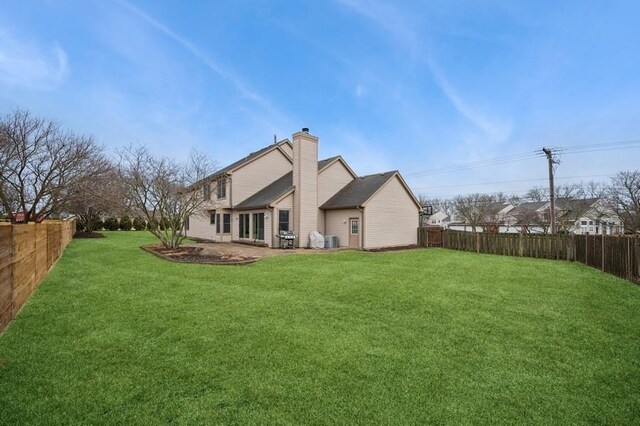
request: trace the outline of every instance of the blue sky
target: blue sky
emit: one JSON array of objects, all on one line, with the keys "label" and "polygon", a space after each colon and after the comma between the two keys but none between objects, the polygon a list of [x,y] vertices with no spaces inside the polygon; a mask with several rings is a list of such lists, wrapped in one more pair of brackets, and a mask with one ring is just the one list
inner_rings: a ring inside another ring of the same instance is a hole
[{"label": "blue sky", "polygon": [[[147,144],[158,154],[184,158],[191,147],[205,151],[222,166],[272,142],[274,133],[281,139],[306,126],[320,138],[320,157],[342,154],[359,175],[399,168],[415,191],[435,196],[482,191],[517,191],[546,182],[546,162],[540,158],[451,173],[431,175],[419,174],[437,168],[536,150],[544,146],[567,146],[640,139],[640,2],[634,1],[416,1],[346,0],[324,1],[154,1],[132,0],[25,0],[3,3],[0,13],[0,112],[6,113],[18,106],[61,121],[66,127],[93,135],[111,151],[135,141]],[[620,170],[639,169],[640,149],[564,155],[556,176],[590,176],[599,181]],[[561,183],[591,178],[572,178]]]}]

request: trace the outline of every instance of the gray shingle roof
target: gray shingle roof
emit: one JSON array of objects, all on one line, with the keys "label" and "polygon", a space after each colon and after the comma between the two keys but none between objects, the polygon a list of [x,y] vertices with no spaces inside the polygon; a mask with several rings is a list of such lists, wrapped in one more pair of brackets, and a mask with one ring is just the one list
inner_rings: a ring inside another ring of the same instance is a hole
[{"label": "gray shingle roof", "polygon": [[560,198],[556,200],[556,206],[560,209],[562,213],[562,218],[570,220],[577,220],[582,216],[590,209],[592,205],[598,201],[598,198],[580,199],[567,199]]},{"label": "gray shingle roof", "polygon": [[333,161],[338,158],[339,158],[339,156],[335,156],[322,160],[321,159],[318,163],[318,170],[320,170]]},{"label": "gray shingle roof", "polygon": [[526,214],[536,211],[543,206],[549,202],[543,201],[541,202],[528,202],[522,203],[515,207],[509,214],[515,216]]},{"label": "gray shingle roof", "polygon": [[319,208],[329,210],[334,209],[355,208],[360,206],[364,203],[382,186],[398,172],[396,170],[383,173],[375,174],[356,178],[339,191]]},{"label": "gray shingle roof", "polygon": [[280,178],[248,198],[234,207],[237,209],[243,210],[261,208],[265,208],[280,197],[292,189],[293,189],[293,183],[292,172],[289,172]]}]

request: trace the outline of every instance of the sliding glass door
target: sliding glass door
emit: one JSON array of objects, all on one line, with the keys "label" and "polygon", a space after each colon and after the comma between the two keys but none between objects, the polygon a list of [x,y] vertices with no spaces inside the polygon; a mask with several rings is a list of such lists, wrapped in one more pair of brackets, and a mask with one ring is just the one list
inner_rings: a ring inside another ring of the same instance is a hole
[{"label": "sliding glass door", "polygon": [[250,233],[249,235],[250,227],[250,215],[248,214],[240,214],[239,217],[239,238],[246,239],[250,238]]},{"label": "sliding glass door", "polygon": [[264,241],[264,213],[253,213],[253,239],[258,240]]}]

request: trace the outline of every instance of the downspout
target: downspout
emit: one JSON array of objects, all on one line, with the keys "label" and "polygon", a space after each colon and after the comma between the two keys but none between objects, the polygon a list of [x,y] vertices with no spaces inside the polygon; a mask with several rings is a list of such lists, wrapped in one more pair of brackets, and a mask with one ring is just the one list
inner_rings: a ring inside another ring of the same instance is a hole
[{"label": "downspout", "polygon": [[271,205],[267,205],[269,206],[266,206],[268,211],[270,212],[271,218],[271,225],[270,240],[271,238],[270,248],[274,248],[275,244],[275,230],[274,226],[275,222],[274,213],[274,207]]},{"label": "downspout", "polygon": [[358,206],[356,209],[361,212],[361,245],[360,249],[363,250],[365,249],[365,218],[364,209],[362,206]]},{"label": "downspout", "polygon": [[225,174],[226,178],[229,182],[229,205],[230,209],[233,209],[232,189],[232,178],[230,174]]}]

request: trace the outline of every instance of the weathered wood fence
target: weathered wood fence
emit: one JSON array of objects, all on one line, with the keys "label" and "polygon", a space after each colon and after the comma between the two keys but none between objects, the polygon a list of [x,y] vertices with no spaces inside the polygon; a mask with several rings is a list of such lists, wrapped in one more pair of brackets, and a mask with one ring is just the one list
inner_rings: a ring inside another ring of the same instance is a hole
[{"label": "weathered wood fence", "polygon": [[[441,247],[450,249],[502,255],[577,261],[599,269],[603,271],[640,284],[640,236],[579,235],[509,234],[477,233],[447,230],[441,230]],[[433,241],[434,228],[429,230],[425,229],[419,229],[419,244],[426,247],[433,247],[429,240]]]},{"label": "weathered wood fence", "polygon": [[0,224],[0,333],[8,325],[38,286],[51,267],[58,259],[71,239],[75,231],[75,221],[48,221],[41,223],[32,223],[16,225],[6,224]]}]

